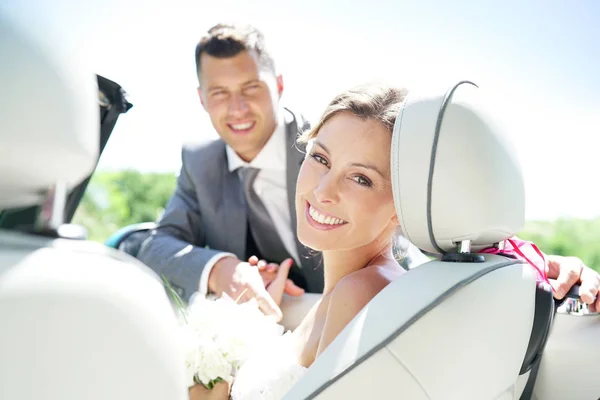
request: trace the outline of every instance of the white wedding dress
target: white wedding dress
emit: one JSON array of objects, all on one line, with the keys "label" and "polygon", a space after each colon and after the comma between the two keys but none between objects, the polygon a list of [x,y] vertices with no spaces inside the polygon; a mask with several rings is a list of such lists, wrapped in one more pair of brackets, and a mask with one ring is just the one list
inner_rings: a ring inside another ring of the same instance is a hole
[{"label": "white wedding dress", "polygon": [[264,351],[249,358],[236,375],[231,391],[231,400],[277,400],[282,398],[304,374],[307,369],[298,363],[297,357],[298,353],[295,346],[292,333],[288,332],[279,338]]}]

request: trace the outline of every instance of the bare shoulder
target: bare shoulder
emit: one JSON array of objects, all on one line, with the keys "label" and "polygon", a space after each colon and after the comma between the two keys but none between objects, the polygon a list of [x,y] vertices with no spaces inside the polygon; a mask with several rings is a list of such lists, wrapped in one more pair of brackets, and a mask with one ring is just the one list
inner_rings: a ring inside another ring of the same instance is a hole
[{"label": "bare shoulder", "polygon": [[331,296],[331,302],[336,303],[333,305],[353,305],[359,308],[356,313],[392,281],[405,272],[396,262],[395,264],[389,263],[383,263],[367,267],[348,275],[339,281],[333,290]]},{"label": "bare shoulder", "polygon": [[394,279],[401,275],[404,270],[397,264],[386,263],[367,267],[348,275],[339,281],[331,293],[324,327],[317,354],[318,355],[324,351],[327,347],[365,306]]}]

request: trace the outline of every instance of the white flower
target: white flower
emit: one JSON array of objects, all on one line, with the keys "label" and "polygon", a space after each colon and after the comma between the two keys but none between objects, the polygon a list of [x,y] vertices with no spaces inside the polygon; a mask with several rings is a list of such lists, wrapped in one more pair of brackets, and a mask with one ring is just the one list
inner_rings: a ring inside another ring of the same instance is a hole
[{"label": "white flower", "polygon": [[212,381],[218,378],[229,381],[231,380],[232,368],[232,364],[226,360],[221,348],[213,341],[197,335],[190,328],[184,327],[182,334],[182,343],[185,352],[186,372],[188,387],[195,385],[194,377],[197,377],[203,384],[207,385]]},{"label": "white flower", "polygon": [[266,316],[261,312],[256,301],[252,300],[242,304],[238,304],[225,294],[220,299],[210,300],[199,296],[194,299],[185,312],[185,321],[182,321],[182,342],[186,357],[186,365],[189,387],[194,384],[194,376],[206,385],[218,378],[231,382],[232,377],[252,355],[269,347],[269,343],[283,334],[283,326],[276,324],[274,317]]},{"label": "white flower", "polygon": [[194,378],[198,372],[200,356],[200,348],[204,345],[204,341],[198,336],[194,334],[191,330],[184,326],[181,333],[181,343],[185,356],[187,384],[189,388],[195,384]]},{"label": "white flower", "polygon": [[231,381],[232,365],[227,361],[219,347],[214,342],[208,342],[200,348],[198,354],[197,367],[198,365],[197,377],[203,384],[207,385],[212,381],[220,378],[229,382]]},{"label": "white flower", "polygon": [[234,336],[222,335],[217,338],[216,341],[217,344],[222,351],[227,361],[237,368],[248,358],[249,354],[249,343],[242,337],[238,336]]}]

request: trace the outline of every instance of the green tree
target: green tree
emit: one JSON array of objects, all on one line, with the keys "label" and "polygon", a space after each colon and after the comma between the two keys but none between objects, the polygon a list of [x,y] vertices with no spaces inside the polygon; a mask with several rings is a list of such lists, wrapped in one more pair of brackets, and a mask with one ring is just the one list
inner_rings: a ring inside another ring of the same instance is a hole
[{"label": "green tree", "polygon": [[524,229],[518,236],[536,243],[541,250],[547,254],[554,254],[568,256],[576,256],[582,259],[586,265],[600,271],[600,218],[588,220],[580,219],[567,219],[563,218],[555,221],[532,221],[527,223]]},{"label": "green tree", "polygon": [[118,229],[136,223],[154,221],[159,217],[175,188],[176,178],[172,173],[143,173],[133,170],[123,170],[114,172],[101,171],[94,174],[74,217],[73,223],[82,225],[87,229],[89,239],[102,242]]}]

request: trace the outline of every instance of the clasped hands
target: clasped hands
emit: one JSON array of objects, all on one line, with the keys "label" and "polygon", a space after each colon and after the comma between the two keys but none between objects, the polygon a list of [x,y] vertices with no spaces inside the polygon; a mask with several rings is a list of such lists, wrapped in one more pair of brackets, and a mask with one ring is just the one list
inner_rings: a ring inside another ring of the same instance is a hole
[{"label": "clasped hands", "polygon": [[227,294],[233,299],[239,302],[245,302],[254,298],[263,313],[274,316],[279,323],[283,316],[280,306],[284,293],[291,296],[301,296],[305,291],[296,285],[288,276],[293,263],[293,259],[286,259],[281,264],[265,262],[252,255],[246,263],[234,257],[225,257],[217,262],[210,273],[208,285],[209,291],[219,296],[223,293]]}]

